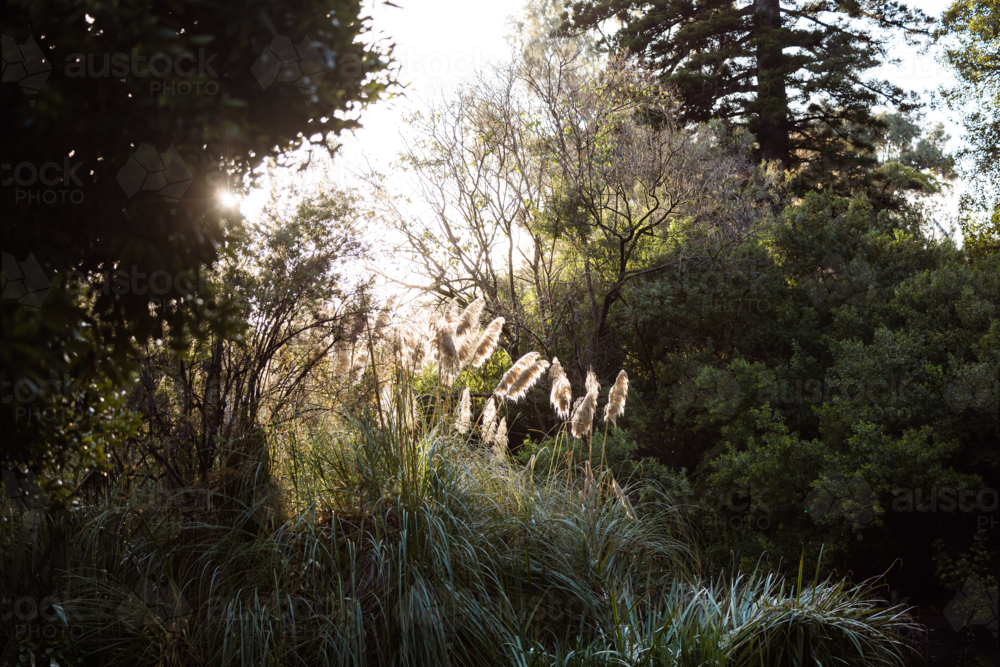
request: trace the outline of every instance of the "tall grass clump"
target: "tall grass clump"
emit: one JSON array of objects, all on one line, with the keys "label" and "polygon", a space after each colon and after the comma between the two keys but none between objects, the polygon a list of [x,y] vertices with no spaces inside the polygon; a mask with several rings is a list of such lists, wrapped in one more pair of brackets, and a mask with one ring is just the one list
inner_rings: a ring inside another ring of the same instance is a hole
[{"label": "tall grass clump", "polygon": [[[388,337],[381,348],[369,341],[362,378],[347,372],[347,382],[369,382],[371,400],[355,399],[310,419],[252,433],[223,445],[218,469],[196,487],[167,490],[155,482],[119,483],[62,519],[30,525],[10,511],[2,532],[5,597],[14,598],[45,586],[61,627],[60,664],[129,666],[633,665],[902,665],[900,634],[909,627],[905,614],[873,606],[869,590],[832,581],[804,584],[788,585],[773,573],[702,578],[694,535],[676,507],[665,501],[641,501],[591,454],[600,385],[589,373],[582,402],[570,411],[571,386],[560,366],[528,352],[507,371],[477,416],[468,385],[457,391],[463,368],[480,362],[496,346],[497,320],[479,336],[481,302],[461,311],[454,304],[426,332]],[[525,466],[506,455],[508,405],[524,398],[549,368],[563,437],[588,437],[588,459],[536,468],[534,457]],[[27,632],[5,618],[1,630],[13,640],[0,662],[36,658]],[[604,414],[607,429],[623,412],[629,383],[623,371],[612,387]],[[430,395],[416,391],[418,369],[429,362],[441,381]],[[44,583],[36,574],[48,553],[59,554]]]}]

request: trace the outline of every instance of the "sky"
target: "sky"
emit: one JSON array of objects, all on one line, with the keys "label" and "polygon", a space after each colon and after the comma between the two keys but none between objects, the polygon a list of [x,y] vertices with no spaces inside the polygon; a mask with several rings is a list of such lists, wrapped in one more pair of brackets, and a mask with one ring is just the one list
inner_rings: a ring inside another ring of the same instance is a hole
[{"label": "sky", "polygon": [[[506,59],[511,52],[505,37],[511,32],[510,22],[523,14],[524,0],[394,0],[399,7],[386,6],[381,0],[365,0],[365,9],[372,17],[372,37],[394,43],[400,79],[407,86],[404,95],[369,107],[361,115],[362,129],[342,136],[343,152],[334,166],[333,179],[346,183],[357,182],[354,175],[372,166],[386,168],[402,149],[406,131],[405,116],[424,107],[428,101],[452,94],[478,71],[491,64]],[[899,40],[892,48],[892,54],[901,60],[901,64],[884,66],[870,75],[888,79],[906,89],[929,93],[952,81],[950,73],[936,60],[934,52],[921,53]],[[949,148],[958,148],[961,129],[944,110],[928,109],[925,120],[944,123],[953,138]],[[910,4],[938,18],[952,0],[917,0]],[[941,199],[939,218],[945,225],[958,206],[956,187],[950,196]],[[244,212],[252,215],[252,200],[259,199],[252,196],[245,202]]]},{"label": "sky", "polygon": [[[401,79],[408,84],[406,97],[370,107],[362,117],[364,128],[353,137],[344,137],[348,153],[353,158],[359,150],[369,158],[382,162],[391,159],[401,148],[402,116],[421,107],[421,101],[453,92],[478,69],[507,56],[510,52],[505,37],[510,31],[507,19],[521,15],[525,0],[394,0],[399,8],[386,6],[380,1],[366,0],[366,6],[373,18],[374,33],[396,44],[395,55],[400,64]],[[900,40],[891,52],[903,61],[899,64],[884,66],[871,74],[889,80],[906,89],[922,91],[934,90],[952,80],[950,74],[935,58],[933,53],[921,54]],[[915,0],[910,5],[938,18],[952,0]],[[927,114],[928,120],[947,123],[948,114],[932,111]],[[957,144],[958,126],[949,125],[949,129]]]}]

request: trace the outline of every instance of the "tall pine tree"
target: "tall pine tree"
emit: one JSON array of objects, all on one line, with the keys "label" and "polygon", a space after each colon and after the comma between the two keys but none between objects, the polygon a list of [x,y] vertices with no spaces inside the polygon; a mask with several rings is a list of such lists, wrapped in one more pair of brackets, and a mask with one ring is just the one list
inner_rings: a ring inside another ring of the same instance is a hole
[{"label": "tall pine tree", "polygon": [[866,71],[893,59],[888,52],[891,36],[901,33],[910,39],[928,34],[931,18],[890,0],[627,0],[577,0],[564,15],[562,31],[570,35],[602,26],[606,20],[618,18],[622,26],[601,42],[607,47],[630,50],[661,74],[663,82],[677,89],[684,102],[684,121],[699,122],[714,118],[747,126],[757,137],[760,159],[779,160],[788,168],[802,168],[804,180],[813,181],[821,173],[855,170],[874,159],[873,148],[864,138],[877,123],[871,109],[878,104],[891,105],[904,112],[916,108],[915,100],[890,82],[863,78]]}]

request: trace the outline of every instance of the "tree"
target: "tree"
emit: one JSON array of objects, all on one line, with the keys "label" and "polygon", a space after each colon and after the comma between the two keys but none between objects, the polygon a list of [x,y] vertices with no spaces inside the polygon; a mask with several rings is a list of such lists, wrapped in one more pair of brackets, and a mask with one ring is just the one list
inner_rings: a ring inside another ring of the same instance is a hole
[{"label": "tree", "polygon": [[[139,382],[131,393],[130,404],[142,417],[142,428],[130,444],[139,455],[152,457],[165,471],[172,486],[180,487],[206,477],[219,462],[218,442],[253,436],[258,424],[275,425],[316,412],[335,388],[346,386],[348,378],[329,377],[336,346],[355,342],[367,327],[368,279],[351,280],[344,275],[346,265],[367,256],[367,247],[360,229],[354,194],[324,185],[321,190],[303,190],[298,184],[270,182],[269,197],[259,216],[247,220],[230,236],[231,249],[212,271],[219,288],[217,299],[230,306],[237,335],[210,334],[181,355],[153,344],[144,345],[139,358]],[[325,157],[322,153],[306,160],[313,167]]]},{"label": "tree", "polygon": [[[677,89],[682,100],[682,122],[703,122],[713,118],[746,126],[757,139],[759,159],[779,160],[788,168],[812,168],[828,171],[871,161],[869,143],[851,130],[879,124],[870,111],[877,104],[891,104],[906,112],[916,107],[898,86],[862,77],[866,71],[891,59],[887,47],[892,31],[901,31],[908,37],[926,34],[931,19],[892,0],[855,0],[782,3],[778,0],[754,0],[750,2],[675,0],[578,0],[564,16],[563,32],[575,33],[601,27],[606,21],[617,18],[621,28],[601,41],[606,46],[631,51],[659,73],[662,83]],[[862,150],[846,150],[845,137],[859,143]]]},{"label": "tree", "polygon": [[950,109],[963,113],[968,148],[961,155],[966,161],[965,174],[973,183],[961,201],[963,231],[966,245],[977,253],[1000,250],[1000,4],[990,0],[957,0],[944,14],[942,27],[935,35],[947,43],[943,58],[944,62],[954,70],[959,82],[956,87],[942,91]]},{"label": "tree", "polygon": [[956,545],[970,538],[980,515],[993,511],[988,502],[958,513],[894,509],[894,502],[919,489],[924,508],[941,489],[990,495],[1000,479],[1000,420],[1000,329],[996,317],[1000,283],[1000,256],[994,253],[974,262],[951,242],[900,229],[880,215],[862,193],[850,199],[811,192],[759,235],[761,242],[742,248],[756,264],[756,275],[724,274],[695,265],[644,279],[621,315],[620,327],[632,326],[625,347],[636,351],[629,378],[645,407],[633,410],[631,426],[641,448],[674,467],[692,469],[699,499],[727,499],[728,505],[701,517],[718,567],[730,563],[734,552],[751,563],[763,554],[797,564],[803,545],[813,562],[823,544],[826,556],[863,577],[884,572],[899,555],[909,559],[906,588],[923,590],[934,572],[927,534],[940,534]]},{"label": "tree", "polygon": [[[306,141],[358,125],[357,111],[386,91],[389,50],[358,39],[369,30],[358,0],[252,0],[236,5],[185,0],[170,3],[39,1],[3,4],[4,81],[0,98],[4,126],[2,218],[4,300],[0,310],[4,404],[0,426],[6,436],[0,464],[41,466],[100,460],[102,445],[116,428],[108,419],[118,409],[134,346],[158,338],[180,345],[209,322],[223,322],[205,311],[211,287],[198,277],[213,263],[238,212],[220,204],[219,193],[240,187],[262,160]],[[40,400],[45,386],[53,400]]]},{"label": "tree", "polygon": [[404,236],[397,256],[407,257],[430,282],[422,287],[441,297],[484,295],[488,310],[507,319],[507,347],[512,356],[534,349],[559,359],[581,383],[589,367],[616,374],[621,362],[609,323],[636,279],[676,266],[675,257],[664,258],[664,248],[688,238],[689,262],[724,264],[728,250],[753,235],[757,217],[771,205],[771,176],[752,169],[747,135],[728,135],[718,124],[687,130],[670,121],[653,126],[651,116],[676,118],[679,105],[641,67],[618,60],[595,72],[557,50],[528,62],[519,61],[475,82],[456,99],[418,119],[419,141],[405,154],[404,164],[414,170],[431,214],[422,217],[398,203],[377,179],[372,182],[381,196],[382,215]]}]

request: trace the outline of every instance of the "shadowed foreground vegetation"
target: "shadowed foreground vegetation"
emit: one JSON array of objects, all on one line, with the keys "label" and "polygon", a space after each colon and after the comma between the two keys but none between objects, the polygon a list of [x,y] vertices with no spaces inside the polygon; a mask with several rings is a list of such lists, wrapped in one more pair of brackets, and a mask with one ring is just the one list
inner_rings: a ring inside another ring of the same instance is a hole
[{"label": "shadowed foreground vegetation", "polygon": [[3,527],[3,570],[16,598],[47,593],[42,612],[30,621],[4,618],[3,634],[20,634],[21,656],[4,655],[9,664],[30,664],[49,653],[62,665],[680,665],[903,664],[904,636],[913,628],[902,608],[889,609],[874,600],[874,590],[810,576],[801,562],[795,581],[762,571],[702,576],[696,544],[681,509],[656,496],[641,502],[604,469],[555,453],[565,464],[547,469],[512,462],[501,440],[488,450],[479,438],[455,432],[462,410],[416,409],[410,384],[381,390],[381,403],[345,406],[341,416],[235,438],[221,457],[228,463],[200,487],[168,490],[155,480],[123,477],[67,518],[28,512]]}]

